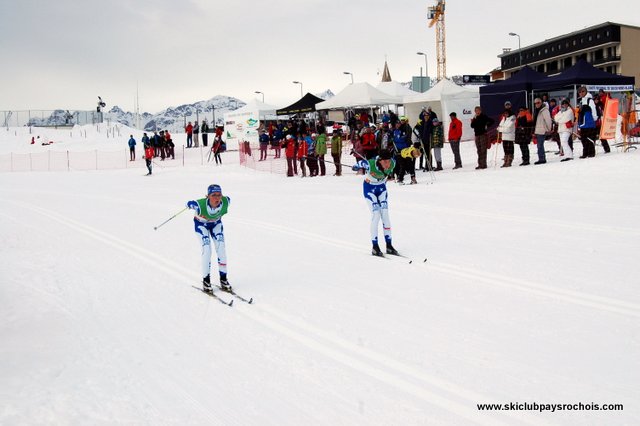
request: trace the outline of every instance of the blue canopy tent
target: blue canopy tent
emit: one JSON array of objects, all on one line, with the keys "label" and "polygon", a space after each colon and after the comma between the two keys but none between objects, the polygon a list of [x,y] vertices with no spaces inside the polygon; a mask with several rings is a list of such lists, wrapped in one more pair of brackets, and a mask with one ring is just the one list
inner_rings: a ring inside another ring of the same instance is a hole
[{"label": "blue canopy tent", "polygon": [[533,88],[536,92],[564,88],[569,86],[592,85],[608,85],[633,86],[635,83],[635,78],[609,73],[596,68],[584,60],[580,60],[576,64],[557,75],[538,81],[533,84]]},{"label": "blue canopy tent", "polygon": [[597,92],[600,88],[608,92],[624,92],[633,91],[635,81],[635,77],[623,76],[606,72],[596,68],[584,60],[580,60],[576,64],[559,74],[534,83],[533,88],[534,92],[547,92],[553,90],[560,90],[565,89],[572,94],[571,104],[575,105],[577,97],[577,88],[582,85],[587,86],[591,92]]},{"label": "blue canopy tent", "polygon": [[516,74],[507,80],[499,81],[493,84],[480,87],[480,104],[485,114],[495,118],[504,110],[504,102],[511,101],[513,110],[516,111],[521,107],[529,107],[529,98],[528,94],[532,91],[534,84],[548,79],[545,75],[538,72],[527,66],[526,66]]}]

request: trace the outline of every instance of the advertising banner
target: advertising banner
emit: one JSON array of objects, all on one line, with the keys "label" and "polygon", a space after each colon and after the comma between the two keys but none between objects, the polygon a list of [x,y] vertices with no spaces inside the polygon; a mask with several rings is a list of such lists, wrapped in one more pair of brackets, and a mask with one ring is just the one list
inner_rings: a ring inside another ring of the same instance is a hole
[{"label": "advertising banner", "polygon": [[235,143],[242,141],[247,141],[253,144],[258,144],[259,110],[250,110],[252,111],[236,112],[231,112],[224,115],[224,129],[225,141],[228,146],[235,145]]},{"label": "advertising banner", "polygon": [[618,99],[612,98],[607,98],[604,109],[603,114],[601,121],[600,139],[616,139],[616,133],[619,103]]}]

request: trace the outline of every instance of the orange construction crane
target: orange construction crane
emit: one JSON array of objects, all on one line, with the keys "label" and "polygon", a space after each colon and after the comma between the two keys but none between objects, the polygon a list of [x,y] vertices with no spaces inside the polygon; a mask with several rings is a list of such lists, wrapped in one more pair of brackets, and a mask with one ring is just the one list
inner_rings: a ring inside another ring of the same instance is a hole
[{"label": "orange construction crane", "polygon": [[446,77],[446,53],[445,30],[445,0],[438,0],[436,5],[428,8],[428,18],[430,21],[428,26],[430,28],[436,25],[436,42],[437,64],[437,79],[440,80]]}]

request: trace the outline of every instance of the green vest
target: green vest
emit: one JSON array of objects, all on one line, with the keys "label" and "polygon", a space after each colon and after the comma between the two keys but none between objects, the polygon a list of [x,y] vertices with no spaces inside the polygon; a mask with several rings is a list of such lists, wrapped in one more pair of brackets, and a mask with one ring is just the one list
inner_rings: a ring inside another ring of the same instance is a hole
[{"label": "green vest", "polygon": [[200,210],[200,216],[208,221],[216,221],[220,219],[224,215],[228,212],[229,199],[224,195],[221,200],[221,207],[219,211],[213,215],[210,215],[208,212],[207,198],[199,199],[197,200]]},{"label": "green vest", "polygon": [[395,160],[391,158],[391,163],[389,168],[385,171],[378,168],[377,163],[377,157],[368,160],[369,166],[369,175],[378,181],[382,181],[386,179],[386,177],[392,174],[394,170],[395,166]]}]

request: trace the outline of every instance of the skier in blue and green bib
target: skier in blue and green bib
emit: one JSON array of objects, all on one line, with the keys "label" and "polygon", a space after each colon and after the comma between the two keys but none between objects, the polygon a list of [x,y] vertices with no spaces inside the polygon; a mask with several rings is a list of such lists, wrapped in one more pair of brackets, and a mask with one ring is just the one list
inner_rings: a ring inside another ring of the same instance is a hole
[{"label": "skier in blue and green bib", "polygon": [[388,210],[386,180],[392,174],[395,167],[395,161],[392,157],[392,153],[387,150],[381,150],[379,155],[369,160],[362,159],[353,169],[362,169],[366,172],[363,184],[363,194],[368,204],[372,214],[370,228],[372,244],[372,255],[377,256],[384,256],[378,244],[378,224],[382,218],[382,222],[387,254],[398,255],[397,250],[392,246],[391,225]]},{"label": "skier in blue and green bib", "polygon": [[223,226],[221,219],[223,215],[227,214],[230,201],[230,197],[223,196],[220,185],[213,184],[208,187],[206,198],[188,201],[187,208],[195,210],[194,222],[196,235],[202,246],[202,262],[203,290],[210,293],[212,290],[210,279],[211,259],[211,241],[213,240],[218,260],[218,267],[220,279],[220,286],[222,290],[231,292],[232,290],[227,278],[227,262]]}]

